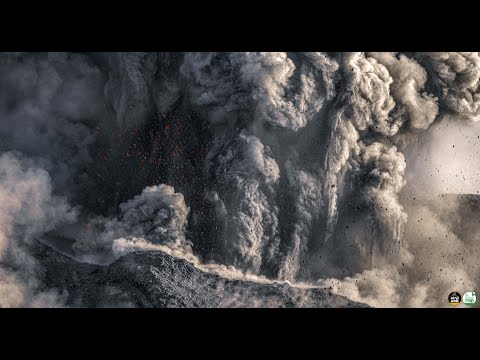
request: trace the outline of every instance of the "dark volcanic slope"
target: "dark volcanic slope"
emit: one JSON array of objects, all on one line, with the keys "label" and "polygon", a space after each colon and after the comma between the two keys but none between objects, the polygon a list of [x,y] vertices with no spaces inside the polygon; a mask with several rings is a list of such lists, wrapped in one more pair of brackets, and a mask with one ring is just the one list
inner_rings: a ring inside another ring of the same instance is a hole
[{"label": "dark volcanic slope", "polygon": [[285,284],[263,284],[249,281],[231,280],[201,271],[185,260],[180,260],[160,251],[135,252],[121,258],[108,266],[99,266],[77,262],[41,244],[37,244],[33,250],[36,258],[44,268],[43,279],[44,286],[68,292],[67,305],[81,307],[288,307],[365,307],[366,305],[355,303],[344,297],[336,295],[322,289],[305,289],[295,288]]}]

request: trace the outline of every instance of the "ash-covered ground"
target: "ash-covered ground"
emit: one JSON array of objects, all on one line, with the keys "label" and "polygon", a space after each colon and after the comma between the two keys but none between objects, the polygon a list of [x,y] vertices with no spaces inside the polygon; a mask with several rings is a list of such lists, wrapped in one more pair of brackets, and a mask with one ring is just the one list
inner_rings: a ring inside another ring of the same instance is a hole
[{"label": "ash-covered ground", "polygon": [[62,299],[64,306],[75,307],[114,307],[181,308],[185,307],[218,308],[240,307],[257,308],[279,308],[314,307],[329,308],[366,307],[366,305],[354,302],[342,296],[334,294],[328,289],[321,289],[317,287],[293,287],[288,283],[227,278],[200,270],[188,261],[176,258],[161,251],[145,251],[129,253],[107,266],[101,266],[78,262],[53,250],[38,242],[31,249],[31,254],[39,261],[40,269],[39,275],[44,291],[56,291]]}]

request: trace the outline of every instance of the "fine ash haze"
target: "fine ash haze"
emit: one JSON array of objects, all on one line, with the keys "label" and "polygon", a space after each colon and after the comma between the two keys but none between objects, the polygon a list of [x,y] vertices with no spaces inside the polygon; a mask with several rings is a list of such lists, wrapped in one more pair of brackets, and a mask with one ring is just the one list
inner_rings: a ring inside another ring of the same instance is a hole
[{"label": "fine ash haze", "polygon": [[461,198],[442,194],[478,194],[480,183],[478,148],[480,144],[480,55],[476,53],[0,53],[0,307],[64,306],[64,293],[44,290],[36,276],[39,263],[29,252],[29,244],[40,238],[58,250],[80,261],[105,265],[134,250],[160,250],[187,260],[200,269],[227,277],[263,282],[287,281],[294,286],[328,288],[353,300],[380,307],[446,306],[449,291],[472,291],[480,285],[480,226],[472,220],[467,231],[454,231],[445,220],[479,215],[463,211]]}]

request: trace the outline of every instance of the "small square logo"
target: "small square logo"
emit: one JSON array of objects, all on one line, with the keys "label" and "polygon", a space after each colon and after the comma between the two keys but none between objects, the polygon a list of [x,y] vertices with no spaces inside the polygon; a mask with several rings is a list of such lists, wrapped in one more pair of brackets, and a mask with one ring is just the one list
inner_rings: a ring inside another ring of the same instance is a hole
[{"label": "small square logo", "polygon": [[464,304],[469,305],[474,305],[476,302],[476,295],[475,291],[469,291],[471,292],[466,292],[463,296],[463,300]]}]

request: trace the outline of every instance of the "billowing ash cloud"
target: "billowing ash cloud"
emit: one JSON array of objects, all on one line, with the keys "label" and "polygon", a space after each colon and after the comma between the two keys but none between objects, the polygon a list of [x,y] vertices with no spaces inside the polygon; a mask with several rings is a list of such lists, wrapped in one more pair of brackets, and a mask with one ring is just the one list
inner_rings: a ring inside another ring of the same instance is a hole
[{"label": "billowing ash cloud", "polygon": [[279,168],[275,160],[268,155],[268,151],[258,138],[243,131],[235,141],[237,142],[234,147],[219,155],[216,160],[218,163],[215,175],[223,180],[218,190],[224,192],[221,204],[226,210],[224,221],[226,225],[222,236],[225,242],[223,250],[229,263],[240,268],[258,273],[262,264],[263,251],[267,249],[267,257],[272,258],[278,246],[278,208],[275,204],[275,193],[279,177]]},{"label": "billowing ash cloud", "polygon": [[[397,217],[388,221],[392,223],[398,223],[404,221],[405,216],[401,213],[401,208],[396,197],[402,186],[403,181],[401,171],[393,176],[389,172],[389,168],[394,167],[397,160],[394,156],[386,155],[395,150],[388,137],[397,134],[405,121],[403,117],[391,116],[396,105],[390,91],[390,87],[393,81],[386,67],[374,59],[361,54],[347,54],[343,61],[343,70],[345,74],[345,85],[346,91],[340,96],[338,108],[333,114],[333,129],[326,160],[326,170],[325,193],[328,203],[328,210],[326,230],[326,241],[334,234],[337,222],[339,195],[344,192],[345,182],[353,173],[354,179],[365,170],[370,170],[370,174],[380,178],[373,185],[373,189],[368,189],[371,185],[366,182],[361,183],[360,187],[367,187],[369,200],[375,209],[374,221],[385,222],[386,218]],[[400,210],[396,214],[392,212],[383,214],[383,207],[375,208],[378,200],[386,197],[395,204],[391,206]],[[403,234],[395,229],[387,241],[397,242]],[[367,144],[376,140],[382,141],[382,143]],[[386,183],[386,176],[381,175],[386,175],[390,177]],[[382,157],[381,152],[387,153]],[[382,173],[384,169],[388,170]]]},{"label": "billowing ash cloud", "polygon": [[[172,186],[163,185],[146,187],[141,193],[128,201],[119,205],[120,211],[119,217],[108,220],[97,218],[91,221],[90,226],[97,228],[93,231],[88,233],[88,236],[82,238],[73,246],[78,253],[88,257],[90,254],[90,261],[103,262],[99,259],[102,250],[107,249],[107,255],[119,256],[149,244],[153,245],[158,244],[188,249],[191,253],[190,244],[185,237],[185,233],[189,209],[185,203],[183,195],[175,192]],[[109,249],[114,253],[108,254]]]},{"label": "billowing ash cloud", "polygon": [[438,114],[438,110],[437,99],[432,95],[424,91],[427,80],[427,74],[425,70],[417,61],[402,54],[386,53],[370,53],[369,55],[385,66],[392,79],[390,86],[390,91],[393,98],[396,103],[394,111],[389,115],[402,124],[408,121],[408,127],[414,131],[419,131],[427,129],[433,122]]},{"label": "billowing ash cloud", "polygon": [[101,97],[102,91],[102,73],[82,55],[52,54],[4,54],[0,56],[1,103],[0,108],[1,119],[0,124],[0,151],[16,150],[32,157],[41,157],[45,162],[45,167],[51,172],[55,186],[64,193],[75,186],[72,175],[78,176],[80,184],[86,180],[83,166],[93,162],[87,147],[94,142],[93,129],[99,118],[103,105]]},{"label": "billowing ash cloud", "polygon": [[480,98],[479,88],[480,70],[480,58],[478,53],[426,53],[417,55],[425,65],[426,69],[430,74],[430,85],[435,94],[438,96],[442,106],[451,111],[463,117],[473,121],[478,121]]},{"label": "billowing ash cloud", "polygon": [[305,126],[322,106],[325,98],[332,95],[333,89],[332,76],[337,65],[335,61],[322,54],[309,54],[298,69],[286,53],[248,53],[214,54],[198,53],[200,54],[187,54],[181,69],[182,74],[187,78],[192,104],[206,108],[213,122],[233,122],[248,110],[249,118],[244,120],[250,123],[267,123],[272,126],[297,130]]},{"label": "billowing ash cloud", "polygon": [[[333,79],[338,65],[336,61],[323,54],[297,54],[298,65],[285,53],[254,53],[208,54],[187,54],[181,69],[191,103],[207,116],[214,134],[212,147],[207,157],[207,169],[212,176],[212,182],[218,185],[209,192],[219,215],[220,233],[217,235],[222,261],[253,273],[278,273],[282,265],[279,197],[279,193],[284,191],[279,183],[280,167],[284,167],[290,155],[280,148],[280,143],[289,141],[289,137],[295,137],[295,132],[314,121],[326,100],[332,98],[334,93]],[[294,240],[290,247],[298,247]],[[290,263],[291,259],[282,262]],[[295,138],[290,141],[299,142]]]},{"label": "billowing ash cloud", "polygon": [[[406,166],[404,156],[398,152],[395,146],[387,146],[381,143],[377,142],[362,149],[360,156],[360,168],[365,181],[364,187],[365,191],[364,195],[373,210],[371,218],[372,224],[372,254],[387,256],[388,263],[398,263],[404,260],[400,255],[399,251],[403,250],[400,243],[403,237],[403,232],[407,217],[402,206],[399,202],[398,195],[405,184],[404,175]],[[384,261],[384,258],[380,258],[379,261]],[[374,247],[379,250],[373,251]]]},{"label": "billowing ash cloud", "polygon": [[166,185],[146,187],[141,193],[125,203],[120,204],[121,219],[112,221],[106,225],[106,232],[112,231],[118,232],[123,236],[131,235],[134,236],[140,236],[154,243],[164,243],[177,242],[181,243],[185,241],[185,229],[189,210],[184,201],[183,195],[174,192],[173,187]]},{"label": "billowing ash cloud", "polygon": [[35,260],[28,253],[28,244],[32,242],[35,237],[55,228],[59,224],[75,221],[76,213],[68,204],[65,199],[52,194],[51,180],[47,172],[32,161],[14,153],[7,152],[0,155],[0,303],[0,307],[49,306],[61,306],[61,296],[53,292],[38,292],[40,285],[37,279],[37,266]]},{"label": "billowing ash cloud", "polygon": [[[442,161],[441,141],[433,137],[443,125],[461,122],[463,131],[478,119],[480,65],[478,53],[268,53],[6,53],[0,54],[0,192],[3,200],[0,205],[1,225],[0,289],[5,306],[30,306],[57,300],[30,277],[36,261],[27,252],[32,238],[41,238],[59,250],[84,261],[106,264],[131,251],[158,249],[186,259],[202,269],[230,277],[247,277],[255,281],[285,280],[331,287],[351,298],[380,306],[424,306],[431,295],[442,297],[449,281],[459,280],[448,271],[433,282],[431,274],[442,260],[419,245],[420,230],[433,232],[443,213],[422,210],[410,200],[420,193],[426,199],[432,190],[423,185],[415,187],[415,173],[431,171],[423,155]],[[447,239],[466,254],[477,245],[465,245],[461,236],[448,229],[423,243],[432,252]],[[477,285],[467,273],[478,270],[469,257],[461,276],[471,286]],[[464,149],[472,149],[473,134]],[[416,301],[411,301],[414,292],[423,295]],[[435,146],[424,143],[431,137]]]},{"label": "billowing ash cloud", "polygon": [[296,168],[293,162],[287,160],[285,167],[286,175],[288,182],[288,187],[292,190],[291,199],[294,205],[286,216],[293,219],[290,231],[291,245],[284,255],[285,259],[279,272],[279,278],[290,280],[294,280],[296,276],[300,274],[302,270],[302,262],[304,265],[309,243],[305,240],[310,238],[315,229],[315,225],[319,220],[323,207],[322,184],[320,179],[313,174],[305,170]]}]

